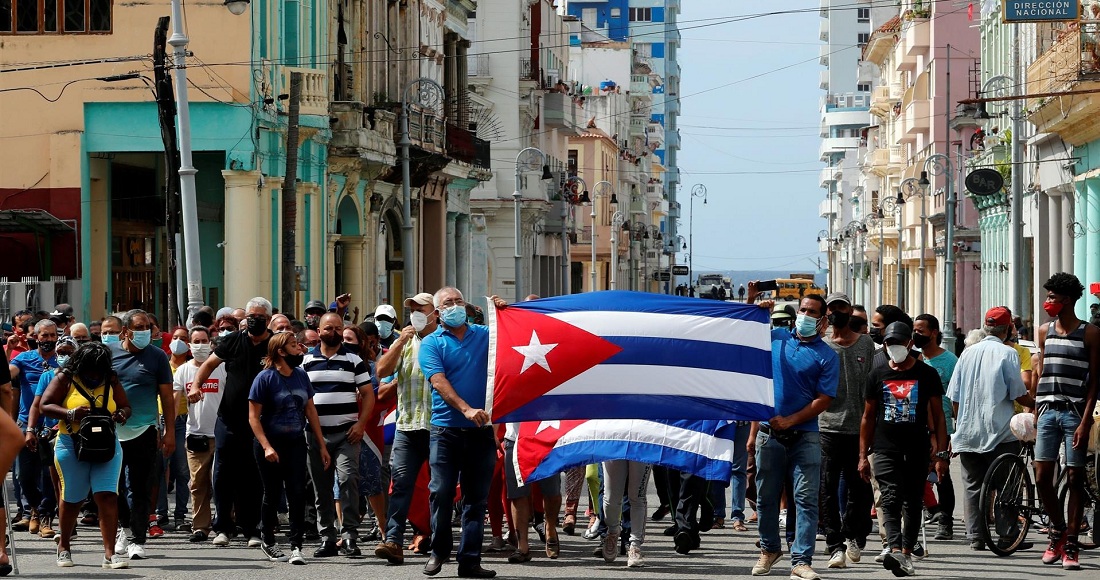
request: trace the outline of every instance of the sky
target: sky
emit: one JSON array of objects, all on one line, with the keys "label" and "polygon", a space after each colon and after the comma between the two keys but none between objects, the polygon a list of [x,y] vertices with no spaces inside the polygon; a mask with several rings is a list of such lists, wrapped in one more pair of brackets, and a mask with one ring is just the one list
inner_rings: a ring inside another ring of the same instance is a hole
[{"label": "sky", "polygon": [[[818,214],[818,205],[825,197],[818,180],[823,164],[818,159],[820,118],[818,114],[819,98],[825,94],[818,86],[820,70],[818,30],[820,22],[817,0],[685,0],[679,20],[682,39],[679,57],[682,69],[680,130],[682,147],[677,160],[683,177],[678,199],[682,205],[680,231],[686,239],[694,229],[693,270],[778,270],[794,272],[814,272],[818,256],[816,235],[827,224]],[[791,9],[808,9],[805,13],[775,15],[730,22],[719,20]],[[706,205],[694,198],[695,223],[691,219],[691,189],[698,183],[707,188]],[[681,264],[687,255],[679,254]]]}]

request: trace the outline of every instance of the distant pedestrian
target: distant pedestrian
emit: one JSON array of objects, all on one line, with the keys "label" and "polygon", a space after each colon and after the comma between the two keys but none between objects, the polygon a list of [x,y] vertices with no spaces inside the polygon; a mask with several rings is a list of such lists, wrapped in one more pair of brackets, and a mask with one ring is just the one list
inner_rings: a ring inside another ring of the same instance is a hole
[{"label": "distant pedestrian", "polygon": [[739,300],[743,302],[745,300],[746,290],[746,289],[743,284],[739,285],[738,292],[738,294]]}]

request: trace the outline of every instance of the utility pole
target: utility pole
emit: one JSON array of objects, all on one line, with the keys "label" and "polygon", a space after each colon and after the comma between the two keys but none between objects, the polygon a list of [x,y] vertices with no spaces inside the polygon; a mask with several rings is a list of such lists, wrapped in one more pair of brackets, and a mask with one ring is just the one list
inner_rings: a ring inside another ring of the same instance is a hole
[{"label": "utility pole", "polygon": [[[1024,166],[1023,143],[1023,126],[1022,99],[1013,99],[1011,106],[1012,131],[1011,148],[1011,185],[1009,215],[1009,244],[1010,258],[1009,281],[1009,302],[1013,315],[1025,319],[1030,316],[1030,312],[1024,312],[1026,301],[1024,297],[1023,222],[1022,208],[1023,182],[1026,171]],[[1012,76],[1020,86],[1023,86],[1025,73],[1022,69],[1021,64],[1019,28],[1014,26],[1012,30],[1012,51],[1011,58]]]},{"label": "utility pole", "polygon": [[286,165],[282,190],[282,239],[281,312],[294,312],[297,270],[296,265],[296,232],[297,210],[296,189],[298,156],[299,122],[302,76],[300,72],[291,72],[290,81],[286,154]]},{"label": "utility pole", "polygon": [[179,281],[182,277],[179,267],[178,246],[180,200],[179,199],[179,152],[177,146],[175,119],[176,114],[172,86],[172,80],[167,71],[166,61],[167,51],[167,34],[171,17],[164,16],[159,18],[154,35],[153,59],[154,63],[154,89],[157,106],[158,118],[165,155],[165,200],[167,239],[168,270],[167,299],[168,324],[173,327],[180,324],[180,310],[178,302]]}]

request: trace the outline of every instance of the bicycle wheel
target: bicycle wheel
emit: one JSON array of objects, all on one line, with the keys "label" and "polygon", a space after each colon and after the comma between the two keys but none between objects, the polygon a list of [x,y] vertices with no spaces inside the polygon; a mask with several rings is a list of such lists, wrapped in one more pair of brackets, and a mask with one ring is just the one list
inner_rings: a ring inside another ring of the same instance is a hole
[{"label": "bicycle wheel", "polygon": [[1031,523],[1030,515],[1036,508],[1034,487],[1023,460],[1017,455],[1009,453],[1002,455],[993,461],[984,478],[980,494],[979,517],[979,529],[983,540],[992,552],[1000,556],[1008,556],[1015,552],[1024,541]]},{"label": "bicycle wheel", "polygon": [[[1082,489],[1083,499],[1081,522],[1078,537],[1078,545],[1083,549],[1092,549],[1097,547],[1100,535],[1097,531],[1097,517],[1100,513],[1100,508],[1097,504],[1097,498],[1087,489]],[[1058,482],[1058,501],[1064,516],[1068,522],[1068,496],[1069,488],[1066,482],[1066,474],[1064,471]],[[1091,484],[1086,480],[1082,485],[1087,487]]]}]

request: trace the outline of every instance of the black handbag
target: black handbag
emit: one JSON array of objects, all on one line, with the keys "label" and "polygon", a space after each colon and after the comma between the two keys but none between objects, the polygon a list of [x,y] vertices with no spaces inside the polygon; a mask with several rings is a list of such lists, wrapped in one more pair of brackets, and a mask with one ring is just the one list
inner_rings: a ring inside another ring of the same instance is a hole
[{"label": "black handbag", "polygon": [[117,442],[113,417],[108,409],[111,390],[111,384],[105,385],[105,392],[103,406],[96,407],[96,398],[83,388],[74,377],[73,384],[78,393],[88,400],[91,408],[86,416],[81,420],[77,429],[72,435],[77,459],[84,462],[95,463],[104,463],[113,459],[115,455]]}]

